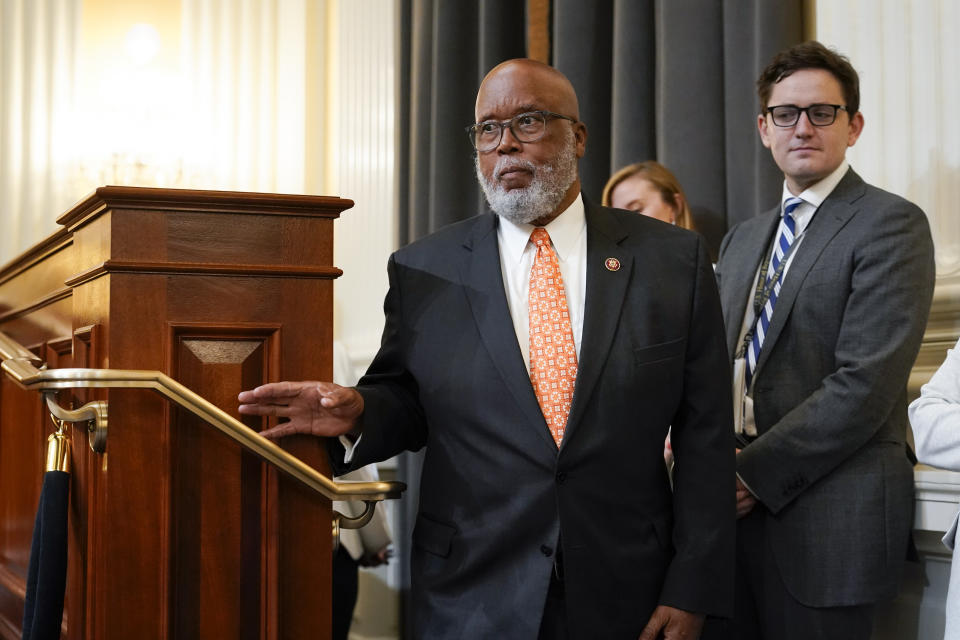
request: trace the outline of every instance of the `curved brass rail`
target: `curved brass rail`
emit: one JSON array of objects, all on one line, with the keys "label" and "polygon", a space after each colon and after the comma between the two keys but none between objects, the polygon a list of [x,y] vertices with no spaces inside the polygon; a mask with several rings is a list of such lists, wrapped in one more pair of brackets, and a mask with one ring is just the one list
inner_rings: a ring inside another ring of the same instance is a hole
[{"label": "curved brass rail", "polygon": [[[67,368],[61,369],[39,369],[33,364],[39,360],[30,352],[0,331],[0,356],[3,360],[2,370],[24,389],[46,392],[72,388],[140,388],[153,390],[212,425],[242,446],[332,501],[356,500],[370,502],[399,498],[406,485],[400,482],[334,482],[172,378],[158,371]],[[341,528],[356,528],[365,524],[362,518],[352,519],[340,516]]]}]

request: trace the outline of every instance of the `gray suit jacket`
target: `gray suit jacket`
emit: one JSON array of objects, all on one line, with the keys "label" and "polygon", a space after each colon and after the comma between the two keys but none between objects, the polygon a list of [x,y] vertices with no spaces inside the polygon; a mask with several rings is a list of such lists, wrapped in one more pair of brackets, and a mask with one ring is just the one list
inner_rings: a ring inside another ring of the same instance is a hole
[{"label": "gray suit jacket", "polygon": [[[927,219],[920,209],[908,201],[866,184],[851,168],[815,214],[785,278],[754,375],[754,411],[759,437],[737,456],[737,471],[768,512],[766,530],[787,589],[807,606],[841,606],[873,602],[895,595],[911,529],[913,496],[912,469],[905,453],[907,380],[918,351],[928,315],[934,283],[933,247]],[[779,207],[731,229],[722,243],[717,272],[731,356],[736,350],[739,331],[757,269],[779,223]]]},{"label": "gray suit jacket", "polygon": [[[381,349],[358,388],[364,397],[363,435],[354,453],[356,466],[426,446],[412,553],[412,590],[417,638],[536,638],[557,548],[561,544],[571,638],[636,638],[658,603],[724,616],[732,612],[734,516],[730,383],[719,301],[709,260],[699,236],[642,216],[587,204],[586,306],[578,375],[565,437],[558,452],[539,408],[519,348],[507,304],[500,267],[495,216],[487,214],[450,226],[393,254],[389,263],[390,289],[385,302],[386,321]],[[677,464],[673,494],[662,458],[663,440],[671,424]],[[619,270],[605,268],[606,258],[618,258]]]}]

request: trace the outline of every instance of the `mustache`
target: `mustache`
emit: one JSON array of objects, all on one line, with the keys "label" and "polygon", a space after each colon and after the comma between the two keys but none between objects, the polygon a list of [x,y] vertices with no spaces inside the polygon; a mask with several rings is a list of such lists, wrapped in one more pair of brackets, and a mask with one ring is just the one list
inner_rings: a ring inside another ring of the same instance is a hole
[{"label": "mustache", "polygon": [[535,174],[538,167],[532,161],[503,156],[498,159],[493,172],[493,177],[498,180],[501,179],[503,173],[512,170],[520,169],[529,171]]}]

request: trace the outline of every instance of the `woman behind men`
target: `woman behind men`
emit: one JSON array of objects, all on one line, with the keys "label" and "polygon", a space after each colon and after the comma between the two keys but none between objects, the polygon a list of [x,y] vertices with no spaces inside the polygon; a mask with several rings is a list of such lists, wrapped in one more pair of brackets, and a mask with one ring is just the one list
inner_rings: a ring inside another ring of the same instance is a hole
[{"label": "woman behind men", "polygon": [[690,209],[681,187],[675,176],[666,167],[655,161],[645,161],[625,166],[610,177],[603,191],[602,204],[606,206],[630,210],[674,224],[682,228],[691,230],[694,228]]}]

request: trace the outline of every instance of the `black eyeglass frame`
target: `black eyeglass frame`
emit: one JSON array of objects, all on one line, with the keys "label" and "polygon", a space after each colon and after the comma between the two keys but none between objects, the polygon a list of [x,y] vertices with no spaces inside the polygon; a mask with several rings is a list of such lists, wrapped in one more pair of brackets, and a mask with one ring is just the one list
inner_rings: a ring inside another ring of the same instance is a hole
[{"label": "black eyeglass frame", "polygon": [[[531,143],[539,141],[546,135],[546,125],[549,118],[563,119],[575,123],[580,121],[575,118],[547,110],[536,110],[522,113],[504,121],[488,120],[468,125],[465,130],[474,149],[480,152],[488,152],[498,147],[502,141],[504,129],[509,128],[516,139],[523,143]],[[513,126],[520,118],[538,114],[544,121],[544,128],[542,133],[533,139],[524,139]],[[492,124],[499,125],[500,129],[497,142],[488,148],[480,149],[477,145],[477,133],[480,127]]]},{"label": "black eyeglass frame", "polygon": [[[848,108],[844,105],[820,103],[816,103],[803,108],[792,104],[776,105],[768,107],[763,111],[769,114],[774,125],[778,127],[785,128],[793,127],[798,124],[802,114],[806,114],[808,120],[812,126],[823,127],[830,126],[836,122],[837,116],[840,110],[850,113]],[[792,123],[788,124],[781,124],[777,123],[773,110],[784,107],[796,110],[796,117]],[[817,124],[811,117],[809,110],[828,107],[833,109],[833,115],[830,121]]]}]

